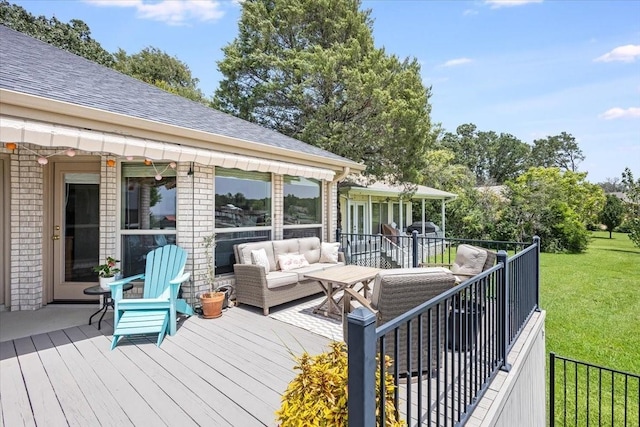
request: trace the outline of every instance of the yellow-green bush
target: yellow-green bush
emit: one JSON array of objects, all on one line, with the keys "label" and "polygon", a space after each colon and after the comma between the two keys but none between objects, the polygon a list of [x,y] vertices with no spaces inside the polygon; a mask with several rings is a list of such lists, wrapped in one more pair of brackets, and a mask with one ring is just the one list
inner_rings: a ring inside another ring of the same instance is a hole
[{"label": "yellow-green bush", "polygon": [[[287,389],[283,395],[281,408],[275,413],[280,427],[306,426],[313,427],[339,427],[348,425],[348,410],[347,406],[348,392],[348,364],[346,345],[341,342],[333,342],[329,351],[313,356],[305,352],[300,356],[295,357],[297,365],[293,368],[300,371],[296,377],[290,382]],[[386,391],[385,401],[386,421],[385,427],[395,427],[404,426],[403,422],[397,419],[393,401],[395,387],[392,375],[387,373],[385,377]],[[379,408],[380,394],[380,375],[377,369],[376,374],[376,407]],[[390,366],[392,361],[389,357],[385,357],[385,365]]]}]

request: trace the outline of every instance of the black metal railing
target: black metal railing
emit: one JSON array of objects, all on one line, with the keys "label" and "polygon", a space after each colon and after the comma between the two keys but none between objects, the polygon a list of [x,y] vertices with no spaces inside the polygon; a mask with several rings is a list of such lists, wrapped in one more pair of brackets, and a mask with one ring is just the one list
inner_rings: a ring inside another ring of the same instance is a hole
[{"label": "black metal railing", "polygon": [[417,267],[425,263],[451,264],[454,260],[457,246],[464,243],[479,246],[495,251],[504,250],[508,253],[518,253],[531,244],[526,242],[518,242],[466,239],[455,239],[438,236],[433,233],[425,235],[420,235],[415,231],[410,235],[361,234],[351,233],[343,233],[338,229],[337,240],[341,245],[341,250],[345,253],[346,263],[381,268],[402,268]]},{"label": "black metal railing", "polygon": [[[538,309],[538,267],[539,239],[535,238],[533,243],[510,258],[505,250],[499,250],[497,265],[384,324],[377,327],[374,314],[362,308],[347,316],[347,341],[349,352],[349,418],[351,426],[368,426],[376,420],[375,385],[376,369],[380,378],[391,375],[396,386],[394,393],[395,412],[411,425],[451,426],[464,424],[500,369],[508,371],[507,354],[511,346],[534,311]],[[387,414],[382,404],[378,409],[380,426]],[[384,365],[384,355],[390,356],[392,362],[391,366]],[[474,242],[477,246],[490,247],[491,242]],[[515,241],[511,246],[515,251],[523,245]],[[385,391],[383,382],[379,394],[384,395]]]},{"label": "black metal railing", "polygon": [[640,375],[620,371],[559,356],[552,352],[549,361],[549,423],[550,427],[561,426],[617,426],[624,427],[631,426],[636,427],[640,425]]}]

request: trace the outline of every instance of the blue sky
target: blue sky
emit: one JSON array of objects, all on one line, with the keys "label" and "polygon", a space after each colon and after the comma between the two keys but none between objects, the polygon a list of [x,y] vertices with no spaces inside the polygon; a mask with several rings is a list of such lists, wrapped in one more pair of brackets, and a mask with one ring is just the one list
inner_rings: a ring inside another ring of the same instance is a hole
[{"label": "blue sky", "polygon": [[[402,58],[415,56],[421,64],[424,84],[432,87],[432,120],[451,133],[463,123],[474,123],[479,130],[509,133],[530,144],[536,139],[567,132],[574,136],[586,157],[578,169],[588,172],[588,180],[595,183],[619,176],[629,166],[636,177],[640,177],[640,0],[481,0],[415,1],[363,0],[363,8],[371,9],[375,44]],[[121,48],[131,54],[151,45],[179,58],[189,66],[205,94],[212,95],[221,77],[215,62],[222,59],[221,48],[235,39],[240,11],[239,2],[206,0],[186,1],[108,0],[75,1],[13,0],[34,15],[56,16],[59,20],[81,19],[89,25],[93,38],[111,53]]]}]

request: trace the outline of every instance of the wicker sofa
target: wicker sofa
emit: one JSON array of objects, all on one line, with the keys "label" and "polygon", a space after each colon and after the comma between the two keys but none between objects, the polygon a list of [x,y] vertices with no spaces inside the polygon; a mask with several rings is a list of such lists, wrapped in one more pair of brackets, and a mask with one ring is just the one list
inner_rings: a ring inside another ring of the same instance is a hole
[{"label": "wicker sofa", "polygon": [[[322,243],[318,237],[308,237],[303,238],[246,243],[235,245],[234,250],[236,261],[234,268],[236,283],[236,303],[262,307],[264,315],[268,315],[271,307],[322,292],[322,288],[317,281],[306,279],[305,274],[338,266],[344,264],[344,256],[338,249],[338,243]],[[292,259],[300,260],[302,256],[306,262],[299,264],[292,264],[288,262]]]}]

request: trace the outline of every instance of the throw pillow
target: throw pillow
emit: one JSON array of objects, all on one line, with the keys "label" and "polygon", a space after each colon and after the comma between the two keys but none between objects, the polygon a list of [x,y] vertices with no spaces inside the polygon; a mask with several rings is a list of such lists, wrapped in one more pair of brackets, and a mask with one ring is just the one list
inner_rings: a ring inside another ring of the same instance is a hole
[{"label": "throw pillow", "polygon": [[321,245],[321,253],[319,262],[324,263],[332,263],[334,264],[338,263],[338,252],[340,244],[339,242],[332,243],[322,242]]},{"label": "throw pillow", "polygon": [[462,244],[458,246],[455,261],[451,268],[452,274],[476,275],[482,272],[483,267],[487,258],[487,253],[485,250],[466,244]]},{"label": "throw pillow", "polygon": [[270,265],[268,257],[266,252],[264,248],[259,249],[251,251],[251,255],[252,263],[256,265],[263,266],[265,270],[265,274],[268,274],[270,271]]},{"label": "throw pillow", "polygon": [[278,259],[281,271],[287,271],[307,266],[310,266],[304,255],[300,254],[286,254],[284,255],[279,255]]}]

